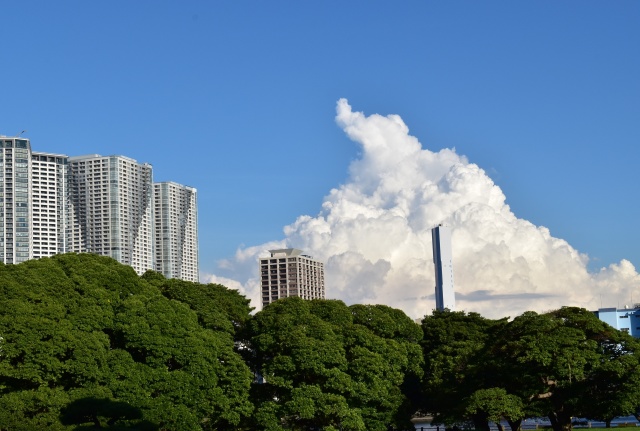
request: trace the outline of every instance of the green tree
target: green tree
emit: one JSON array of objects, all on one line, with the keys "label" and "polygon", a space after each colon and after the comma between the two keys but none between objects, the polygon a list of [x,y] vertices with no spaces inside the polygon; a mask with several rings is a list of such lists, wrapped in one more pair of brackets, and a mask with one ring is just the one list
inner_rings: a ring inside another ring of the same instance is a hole
[{"label": "green tree", "polygon": [[606,422],[606,426],[610,427],[612,419],[619,416],[632,415],[640,402],[640,344],[638,340],[623,332],[616,329],[601,321],[592,313],[584,309],[565,307],[552,313],[555,317],[563,320],[565,324],[578,328],[584,332],[586,338],[594,341],[596,358],[585,379],[577,383],[582,392],[581,403],[581,416]]},{"label": "green tree", "polygon": [[[0,267],[0,330],[5,339],[0,365],[0,410],[8,414],[0,415],[0,429],[63,429],[58,417],[59,409],[68,404],[78,389],[84,388],[86,396],[93,392],[102,395],[106,390],[106,355],[109,345],[109,338],[101,329],[112,324],[113,312],[109,307],[102,308],[101,303],[117,302],[123,296],[135,291],[135,273],[109,259],[101,259],[96,256],[70,255],[53,259],[44,259]],[[109,274],[104,280],[94,279],[88,275],[93,271]]]},{"label": "green tree", "polygon": [[[232,429],[253,412],[248,393],[252,375],[240,356],[234,351],[233,324],[221,317],[217,325],[206,326],[188,304],[164,297],[154,282],[137,276],[132,269],[109,258],[86,254],[68,254],[30,261],[17,265],[0,266],[0,333],[3,337],[0,369],[0,430],[67,430],[72,426],[95,427],[97,422],[113,427],[138,427],[145,423],[171,430]],[[71,419],[63,414],[83,400],[102,400],[87,425],[81,425],[82,416]],[[121,415],[113,410],[114,405],[127,414]],[[141,417],[131,417],[133,411],[140,412]]]},{"label": "green tree", "polygon": [[142,417],[142,412],[126,403],[120,402],[116,402],[108,398],[99,398],[90,397],[78,399],[62,409],[61,414],[61,422],[66,425],[76,425],[73,431],[106,430],[114,431],[119,430],[157,431],[159,426],[140,420]]},{"label": "green tree", "polygon": [[421,327],[414,322],[402,311],[383,305],[353,305],[349,307],[353,317],[353,326],[345,332],[345,344],[349,361],[349,373],[359,386],[351,404],[357,406],[361,411],[369,429],[385,429],[390,423],[400,428],[410,427],[409,418],[419,409],[419,383],[423,375],[424,360],[420,346],[422,335]]},{"label": "green tree", "polygon": [[[611,427],[611,422],[615,417],[633,415],[640,404],[640,366],[637,356],[640,352],[636,345],[632,352],[622,353],[622,348],[613,355],[623,355],[607,360],[603,359],[597,374],[586,388],[583,395],[586,405],[584,417],[605,422],[607,428]],[[628,343],[620,343],[621,347]],[[636,339],[630,342],[636,344]]]},{"label": "green tree", "polygon": [[[503,388],[491,388],[487,389],[480,389],[474,392],[469,399],[466,408],[466,412],[471,416],[479,416],[484,418],[488,422],[490,421],[495,423],[500,431],[504,430],[501,421],[504,417],[511,422],[517,421],[523,419],[524,415],[522,400],[517,396],[508,394]],[[484,428],[488,431],[490,427]]]},{"label": "green tree", "polygon": [[[497,339],[495,352],[501,355],[504,375],[509,377],[509,384],[530,407],[539,412],[546,412],[555,431],[570,430],[572,417],[591,417],[605,420],[621,414],[631,414],[638,399],[637,380],[638,357],[637,342],[601,321],[592,313],[584,309],[573,307],[564,307],[558,310],[541,315],[533,312],[526,312],[509,323]],[[626,402],[625,397],[634,401]]]},{"label": "green tree", "polygon": [[390,426],[406,426],[411,415],[404,410],[409,403],[403,391],[403,383],[412,377],[417,380],[421,374],[422,356],[417,342],[421,336],[419,327],[403,313],[385,306],[346,306],[343,302],[321,300],[307,301],[293,297],[277,301],[255,315],[249,324],[250,344],[254,356],[252,362],[255,370],[265,381],[254,386],[256,401],[256,421],[259,427],[270,430],[292,429],[297,430],[323,429],[328,430],[385,430]]},{"label": "green tree", "polygon": [[[199,322],[203,327],[217,331],[224,331],[237,338],[241,336],[244,326],[251,316],[252,308],[248,299],[237,292],[219,284],[201,284],[175,279],[166,280],[156,272],[153,276],[155,285],[159,288],[164,296],[170,299],[176,300],[188,305],[197,314]],[[151,278],[150,271],[143,276],[144,280]]]},{"label": "green tree", "polygon": [[145,412],[145,418],[173,430],[202,428],[211,429],[236,425],[253,410],[248,398],[251,374],[239,355],[233,351],[233,339],[229,334],[207,330],[199,326],[197,317],[186,304],[170,301],[159,295],[127,298],[115,318],[115,329],[112,343],[116,353],[111,358],[111,378],[110,385],[116,397],[141,408]]},{"label": "green tree", "polygon": [[[346,373],[347,361],[340,335],[331,324],[312,314],[310,302],[294,297],[277,301],[256,314],[250,322],[251,348],[255,355],[253,364],[254,369],[266,380],[254,388],[256,397],[256,420],[259,426],[267,430],[295,429],[300,430],[320,427],[337,429],[346,421],[350,421],[345,394],[352,389],[350,378]],[[344,429],[365,430],[361,418],[357,415],[353,424]]]},{"label": "green tree", "polygon": [[467,408],[470,398],[477,389],[497,387],[496,376],[488,371],[486,349],[492,335],[499,327],[505,324],[505,320],[494,321],[483,317],[476,313],[441,311],[435,310],[431,316],[427,316],[422,320],[423,339],[421,343],[425,360],[424,370],[422,411],[433,415],[435,423],[450,425],[458,424],[470,419],[478,429],[487,429],[488,420],[485,414],[470,413]]}]

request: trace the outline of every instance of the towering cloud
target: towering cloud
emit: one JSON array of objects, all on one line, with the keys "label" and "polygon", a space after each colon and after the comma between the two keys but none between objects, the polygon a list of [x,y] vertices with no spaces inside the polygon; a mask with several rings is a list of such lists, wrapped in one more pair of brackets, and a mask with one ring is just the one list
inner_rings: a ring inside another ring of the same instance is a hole
[{"label": "towering cloud", "polygon": [[[336,122],[351,139],[362,147],[361,157],[351,163],[347,182],[325,196],[320,214],[314,217],[305,214],[284,229],[284,240],[238,250],[234,258],[221,263],[230,278],[241,281],[243,291],[259,307],[259,289],[256,262],[269,249],[283,246],[300,248],[326,262],[327,296],[351,303],[381,303],[402,309],[413,317],[421,317],[435,308],[430,228],[444,222],[452,228],[456,303],[459,309],[479,312],[488,317],[514,316],[526,310],[545,311],[565,305],[574,305],[594,309],[599,308],[603,294],[609,305],[628,302],[632,287],[640,285],[640,277],[631,263],[624,260],[592,275],[587,269],[587,256],[579,253],[564,240],[552,237],[547,229],[516,217],[505,202],[505,196],[481,168],[449,148],[434,152],[424,149],[399,116],[366,115],[353,111],[345,98],[337,102]],[[213,276],[211,281],[230,282]]]}]

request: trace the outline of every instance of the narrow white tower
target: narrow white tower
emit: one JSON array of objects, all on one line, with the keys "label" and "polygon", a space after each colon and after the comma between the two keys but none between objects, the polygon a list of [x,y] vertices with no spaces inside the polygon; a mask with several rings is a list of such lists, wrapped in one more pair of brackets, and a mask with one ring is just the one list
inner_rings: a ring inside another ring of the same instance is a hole
[{"label": "narrow white tower", "polygon": [[197,200],[197,190],[191,187],[172,182],[153,183],[154,191],[154,211],[155,221],[154,225],[155,241],[155,270],[161,273],[167,278],[175,278],[195,282],[199,282],[198,265]]},{"label": "narrow white tower", "polygon": [[86,252],[109,256],[122,263],[133,267],[140,276],[148,269],[154,269],[152,165],[146,163],[142,164],[133,159],[123,156],[103,156],[95,154],[68,158],[70,185],[70,221],[73,227],[73,231],[69,241],[69,251],[81,253]]},{"label": "narrow white tower", "polygon": [[436,309],[441,310],[447,309],[451,311],[455,311],[455,298],[453,276],[452,257],[451,234],[451,230],[447,227],[441,224],[432,229],[432,238],[433,258],[435,270],[435,277],[436,283],[435,287]]}]

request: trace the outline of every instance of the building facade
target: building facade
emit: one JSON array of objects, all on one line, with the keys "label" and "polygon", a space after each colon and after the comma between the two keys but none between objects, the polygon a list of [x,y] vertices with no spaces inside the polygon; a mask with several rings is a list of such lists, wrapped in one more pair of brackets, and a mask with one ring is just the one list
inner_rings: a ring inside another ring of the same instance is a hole
[{"label": "building facade", "polygon": [[155,265],[156,271],[160,272],[167,278],[175,278],[197,282],[199,278],[198,257],[197,204],[197,192],[194,188],[171,182],[154,183],[155,249]]},{"label": "building facade", "polygon": [[[93,155],[70,157],[60,154],[33,152],[28,139],[0,135],[0,262],[11,264],[65,252],[92,253],[109,256],[124,264],[132,266],[139,275],[150,269],[157,270],[167,277],[198,281],[197,205],[195,189],[175,183],[158,183],[159,202],[157,206],[151,165],[122,156],[109,156]],[[158,206],[160,227],[155,226],[154,208]],[[168,242],[162,234],[166,229],[169,233]],[[159,260],[155,254],[159,250],[163,253]]]},{"label": "building facade", "polygon": [[30,183],[31,210],[30,214],[32,227],[32,253],[31,258],[38,258],[68,252],[68,238],[71,233],[69,221],[68,176],[68,171],[67,167],[68,159],[66,155],[33,152],[31,156]]},{"label": "building facade", "polygon": [[270,250],[270,257],[259,259],[262,299],[263,307],[279,299],[291,296],[296,296],[306,299],[325,299],[324,264],[310,256],[303,254],[302,250],[290,248],[286,249]]},{"label": "building facade", "polygon": [[30,169],[31,149],[29,140],[25,139],[1,136],[0,141],[2,153],[0,163],[1,195],[0,210],[0,256],[3,263],[18,263],[23,262],[33,257],[32,240],[32,224],[30,214]]},{"label": "building facade", "polygon": [[615,308],[600,308],[598,311],[594,312],[599,319],[613,327],[629,334],[636,338],[640,338],[640,304],[635,304],[634,306],[621,309]]},{"label": "building facade", "polygon": [[436,283],[435,287],[436,309],[441,310],[447,309],[451,311],[455,311],[455,299],[452,258],[451,231],[448,227],[440,225],[432,229],[432,239],[433,259],[435,271],[435,279]]},{"label": "building facade", "polygon": [[11,264],[67,251],[68,219],[67,182],[67,156],[57,154],[32,152],[30,140],[17,137],[0,136],[0,262]]},{"label": "building facade", "polygon": [[103,156],[97,155],[70,157],[68,162],[70,183],[70,209],[73,228],[69,252],[86,252],[109,256],[122,263],[132,266],[139,275],[154,267],[153,248],[153,219],[152,166],[123,156]]}]

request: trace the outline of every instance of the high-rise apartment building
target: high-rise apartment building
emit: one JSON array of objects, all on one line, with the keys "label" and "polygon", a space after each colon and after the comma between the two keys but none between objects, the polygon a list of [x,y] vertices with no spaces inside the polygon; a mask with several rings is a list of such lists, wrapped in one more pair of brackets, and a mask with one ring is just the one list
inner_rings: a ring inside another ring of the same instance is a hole
[{"label": "high-rise apartment building", "polygon": [[290,248],[284,249],[270,250],[270,257],[260,259],[260,267],[262,298],[263,307],[281,298],[296,296],[306,299],[325,299],[324,264],[310,256],[303,254],[302,250]]},{"label": "high-rise apartment building", "polygon": [[56,154],[32,152],[29,140],[25,138],[0,136],[0,261],[7,263],[19,263],[34,258],[48,256],[66,251],[66,237],[68,229],[66,189],[67,183],[67,156]]},{"label": "high-rise apartment building", "polygon": [[70,234],[69,213],[67,156],[58,154],[32,152],[31,156],[30,183],[32,238],[32,258],[38,258],[68,252],[68,239]]},{"label": "high-rise apartment building", "polygon": [[[28,138],[0,136],[0,262],[10,264],[66,252],[86,252],[109,256],[134,268],[139,275],[152,268],[168,277],[198,281],[197,203],[195,189],[175,183],[158,183],[157,196],[152,179],[152,166],[123,156],[106,156],[94,155],[71,157],[60,154],[33,152]],[[154,212],[157,206],[159,224],[156,228]],[[156,252],[162,255],[156,260]]]},{"label": "high-rise apartment building", "polygon": [[30,169],[31,149],[29,140],[16,137],[11,137],[0,136],[2,155],[0,162],[0,244],[0,257],[4,263],[21,263],[33,257],[32,244],[30,210]]},{"label": "high-rise apartment building", "polygon": [[451,240],[451,231],[447,226],[440,225],[432,229],[432,240],[433,258],[435,270],[435,276],[436,284],[435,288],[436,310],[442,310],[447,309],[451,311],[455,311],[455,296],[453,278],[452,251]]},{"label": "high-rise apartment building", "polygon": [[197,205],[197,192],[194,188],[171,182],[154,183],[155,243],[155,265],[156,271],[160,272],[167,278],[176,278],[184,280],[198,282],[199,277],[198,260]]},{"label": "high-rise apartment building", "polygon": [[139,275],[154,267],[153,222],[152,166],[123,156],[103,156],[97,155],[70,157],[68,162],[70,183],[70,215],[73,227],[69,245],[69,252],[88,252],[112,257],[122,263],[132,266]]}]

